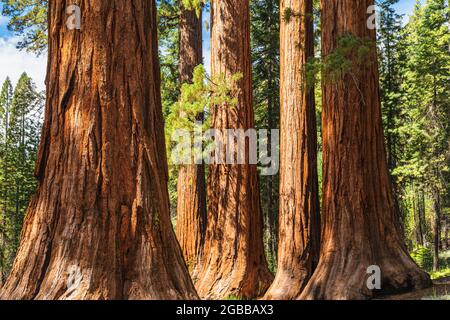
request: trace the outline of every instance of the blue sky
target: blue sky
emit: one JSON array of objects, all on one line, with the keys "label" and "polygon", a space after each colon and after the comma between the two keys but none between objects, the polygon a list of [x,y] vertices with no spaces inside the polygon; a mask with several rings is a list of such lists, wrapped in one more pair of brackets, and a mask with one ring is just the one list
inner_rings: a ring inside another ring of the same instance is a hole
[{"label": "blue sky", "polygon": [[[40,90],[44,90],[44,82],[46,70],[46,56],[37,57],[24,51],[20,51],[16,49],[16,45],[19,40],[19,38],[9,31],[7,29],[8,18],[0,15],[0,85],[8,75],[14,84],[16,83],[22,72],[26,71],[33,79]],[[0,5],[0,11],[1,9],[1,3]]]},{"label": "blue sky", "polygon": [[397,11],[402,14],[408,14],[412,12],[415,4],[416,2],[416,0],[400,0],[398,4],[396,6]]},{"label": "blue sky", "polygon": [[[19,39],[14,34],[7,30],[8,18],[0,16],[0,84],[9,75],[14,83],[17,81],[21,73],[25,71],[34,79],[39,89],[44,89],[44,84],[46,65],[46,56],[36,57],[35,55],[22,51],[16,50],[16,45]],[[400,0],[396,7],[396,8],[399,13],[407,15],[412,12],[416,0]],[[204,63],[208,70],[210,60],[209,53],[209,33],[206,29],[203,36],[204,40],[204,55],[205,59]],[[204,19],[205,21],[209,20],[209,14],[205,14]]]},{"label": "blue sky", "polygon": [[[0,37],[3,37],[8,36],[8,32],[6,26],[8,19],[5,17],[4,16],[0,16]],[[1,5],[0,3],[0,7],[1,9]]]}]

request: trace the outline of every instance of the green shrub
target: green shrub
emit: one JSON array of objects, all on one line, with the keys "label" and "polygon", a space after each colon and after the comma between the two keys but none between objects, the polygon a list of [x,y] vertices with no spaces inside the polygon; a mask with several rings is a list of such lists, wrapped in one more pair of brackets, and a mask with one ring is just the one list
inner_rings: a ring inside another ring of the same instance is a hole
[{"label": "green shrub", "polygon": [[423,269],[427,271],[431,271],[432,270],[433,262],[433,257],[431,249],[420,246],[411,252],[411,256],[416,263]]}]

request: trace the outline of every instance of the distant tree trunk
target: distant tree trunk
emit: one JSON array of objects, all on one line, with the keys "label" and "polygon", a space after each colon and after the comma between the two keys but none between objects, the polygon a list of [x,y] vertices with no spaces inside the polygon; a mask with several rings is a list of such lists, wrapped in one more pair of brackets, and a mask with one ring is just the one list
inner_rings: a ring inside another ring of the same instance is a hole
[{"label": "distant tree trunk", "polygon": [[[278,237],[278,205],[277,207],[274,194],[275,188],[275,176],[271,176],[267,177],[268,181],[267,186],[267,219],[269,231],[269,248],[273,256],[276,257],[277,253]],[[272,150],[272,139],[271,130],[275,128],[274,120],[274,103],[271,96],[269,96],[268,107],[268,113],[269,117],[267,125],[268,135],[268,150]],[[269,87],[272,87],[273,80],[269,77]]]},{"label": "distant tree trunk", "polygon": [[[185,259],[191,272],[200,258],[204,242],[204,238],[206,225],[206,195],[205,168],[203,164],[198,165],[197,164],[180,166],[177,188],[178,199],[177,204],[177,219],[176,234],[181,246]],[[183,7],[181,11],[180,22],[180,66],[179,64],[181,83],[188,83],[192,82],[193,71],[195,67],[202,63],[202,15],[197,16],[195,10],[189,10]],[[198,120],[202,120],[204,115],[198,114]]]},{"label": "distant tree trunk", "polygon": [[[416,199],[416,196],[414,196],[413,202],[414,218],[415,222],[416,236],[417,244],[424,246],[424,236],[422,228],[423,224],[422,222],[420,209],[419,198]],[[414,193],[415,195],[415,190]]]},{"label": "distant tree trunk", "polygon": [[6,248],[7,244],[6,231],[4,230],[5,222],[4,216],[0,213],[0,288],[2,287],[5,280],[7,271],[6,270],[7,257],[6,256]]},{"label": "distant tree trunk", "polygon": [[[272,175],[268,177],[268,190],[269,194],[268,205],[268,218],[270,234],[270,248],[275,261],[278,254],[278,223],[279,197],[275,196],[278,194],[277,185],[277,175]],[[277,90],[279,92],[275,78],[278,78],[279,75],[275,68],[273,59],[269,59],[268,89],[271,94],[268,95],[268,115],[267,128],[269,136],[268,137],[268,150],[272,150],[272,130],[278,127],[276,119],[279,115],[279,100],[275,99],[276,95],[274,95]],[[267,22],[268,26],[276,26],[278,21],[274,21],[274,2],[279,0],[270,0],[267,4],[268,20]],[[278,262],[274,261],[275,265]]]},{"label": "distant tree trunk", "polygon": [[282,19],[280,23],[280,31],[281,55],[280,60],[281,76],[280,81],[281,95],[281,106],[280,187],[280,200],[278,266],[276,278],[264,298],[271,299],[294,299],[298,297],[310,278],[318,262],[320,245],[320,212],[318,186],[317,161],[317,136],[314,94],[314,87],[306,82],[306,63],[314,54],[313,11],[312,0],[281,0],[280,9],[282,16],[289,7],[295,14],[288,20]]},{"label": "distant tree trunk", "polygon": [[[270,284],[272,277],[268,269],[264,253],[262,237],[262,217],[256,165],[249,164],[249,153],[246,147],[245,155],[246,163],[241,165],[235,164],[215,164],[210,166],[208,181],[208,218],[203,260],[194,278],[198,292],[202,298],[225,298],[231,296],[251,298],[262,294]],[[249,1],[235,0],[213,0],[211,11],[212,20],[211,33],[211,73],[213,78],[223,75],[231,89],[231,93],[237,100],[237,104],[232,106],[222,103],[211,108],[212,127],[222,132],[226,129],[241,129],[246,130],[254,127],[254,118],[252,102],[252,86],[250,45]],[[232,80],[232,76],[240,73],[244,76],[238,81]]]},{"label": "distant tree trunk", "polygon": [[439,268],[439,256],[440,246],[441,224],[441,203],[439,190],[435,190],[433,193],[433,199],[434,203],[433,204],[435,213],[434,226],[434,241],[433,262],[433,271],[437,271]]},{"label": "distant tree trunk", "polygon": [[443,250],[448,250],[449,248],[449,227],[450,223],[449,220],[449,215],[447,214],[448,215],[444,215],[444,245]]},{"label": "distant tree trunk", "polygon": [[427,233],[427,225],[425,215],[425,209],[426,211],[425,204],[425,195],[423,190],[420,190],[418,195],[419,195],[418,203],[419,217],[419,221],[421,228],[423,242],[422,246],[426,247],[428,246]]},{"label": "distant tree trunk", "polygon": [[[302,299],[359,299],[370,298],[379,294],[421,288],[431,285],[430,277],[418,267],[410,257],[402,238],[394,199],[389,177],[382,129],[378,68],[376,61],[375,30],[367,28],[367,8],[374,4],[374,0],[322,0],[322,48],[324,57],[333,53],[338,46],[338,38],[344,35],[368,39],[374,42],[369,56],[361,63],[357,62],[356,54],[346,57],[353,62],[352,70],[330,83],[325,83],[323,89],[323,209],[322,217],[324,221],[321,253],[319,263],[310,281],[301,295]],[[370,290],[367,284],[369,275],[367,271],[370,266],[378,266],[381,271],[381,290]]]},{"label": "distant tree trunk", "polygon": [[156,16],[155,1],[125,1],[87,0],[82,4],[82,31],[66,29],[66,8],[72,1],[49,1],[49,55],[45,120],[36,168],[40,186],[28,209],[23,228],[21,245],[10,276],[0,294],[1,299],[186,299],[197,298],[170,221],[167,182],[168,177],[160,96],[160,74],[157,55]]}]

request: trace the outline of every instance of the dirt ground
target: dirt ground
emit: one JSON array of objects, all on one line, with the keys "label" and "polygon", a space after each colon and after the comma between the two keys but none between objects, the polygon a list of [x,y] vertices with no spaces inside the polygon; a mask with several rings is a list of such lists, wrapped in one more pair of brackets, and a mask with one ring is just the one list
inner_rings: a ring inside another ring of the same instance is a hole
[{"label": "dirt ground", "polygon": [[384,297],[383,300],[450,300],[450,277],[446,277],[448,278],[444,278],[437,280],[433,281],[433,287],[427,289],[403,294]]}]

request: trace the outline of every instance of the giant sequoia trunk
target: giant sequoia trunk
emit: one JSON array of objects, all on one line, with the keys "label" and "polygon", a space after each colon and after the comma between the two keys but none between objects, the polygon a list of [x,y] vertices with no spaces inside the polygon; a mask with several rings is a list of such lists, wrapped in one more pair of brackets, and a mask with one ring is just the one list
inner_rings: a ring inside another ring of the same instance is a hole
[{"label": "giant sequoia trunk", "polygon": [[[195,274],[196,286],[201,298],[225,298],[231,295],[250,298],[261,294],[270,284],[272,277],[268,269],[263,249],[262,234],[262,216],[258,186],[257,169],[256,165],[250,165],[248,148],[246,148],[246,164],[240,165],[215,164],[210,166],[208,181],[208,218],[203,260]],[[232,106],[224,104],[214,106],[211,111],[213,128],[223,131],[227,129],[248,129],[254,126],[252,102],[249,15],[249,0],[213,0],[211,12],[212,16],[211,55],[212,63],[211,69],[213,79],[223,74],[231,88],[232,95],[237,98],[237,104]],[[238,81],[233,81],[232,76],[240,73],[244,76]]]},{"label": "giant sequoia trunk", "polygon": [[49,2],[49,55],[45,120],[36,169],[40,186],[27,211],[20,248],[10,276],[0,294],[0,298],[19,299],[159,299],[197,298],[170,222],[167,186],[167,172],[159,85],[160,79],[157,52],[155,1],[138,0],[128,1],[88,0],[82,2],[82,31],[66,29],[65,8],[73,2],[57,0]]},{"label": "giant sequoia trunk", "polygon": [[[305,77],[306,73],[305,68],[308,59],[314,55],[313,12],[312,0],[282,0],[280,7],[281,14],[280,31],[281,55],[280,59],[281,77],[280,81],[281,113],[280,182],[279,244],[278,251],[278,270],[274,281],[264,298],[271,299],[293,299],[297,298],[311,276],[318,262],[319,255],[320,229],[320,211],[318,195],[317,156],[317,138],[314,96],[314,90],[311,84],[307,84]],[[283,19],[284,12],[289,9],[295,13],[290,19]]]},{"label": "giant sequoia trunk", "polygon": [[[412,261],[403,242],[399,229],[398,217],[389,178],[382,130],[375,43],[373,43],[369,54],[363,63],[358,63],[355,54],[364,51],[354,47],[354,55],[347,57],[353,61],[351,70],[332,83],[325,83],[323,90],[323,173],[324,177],[323,190],[323,212],[322,217],[324,221],[321,253],[319,264],[310,281],[301,295],[302,299],[362,299],[385,293],[427,287],[430,283],[429,276]],[[325,56],[334,52],[338,45],[338,38],[343,35],[369,39],[375,42],[375,31],[367,28],[367,8],[374,4],[374,0],[322,0],[322,49]],[[367,269],[374,265],[379,266],[381,271],[381,290],[370,290],[367,285]]]},{"label": "giant sequoia trunk", "polygon": [[[179,172],[177,188],[178,197],[177,208],[177,219],[176,234],[179,241],[185,258],[190,270],[193,270],[201,255],[203,246],[206,223],[206,196],[205,169],[203,164],[198,165],[194,164],[181,166]],[[198,17],[195,11],[182,8],[180,18],[180,78],[182,83],[188,83],[192,81],[193,72],[195,67],[202,63],[202,26],[201,11]],[[203,115],[199,114],[198,120],[202,119]]]}]

